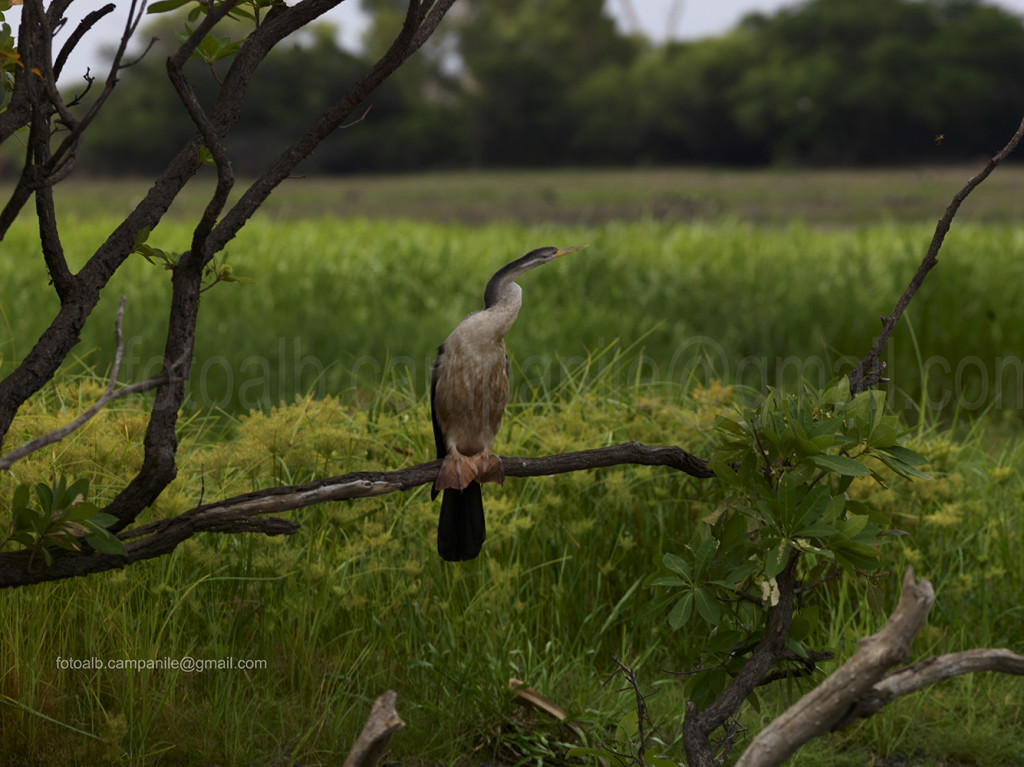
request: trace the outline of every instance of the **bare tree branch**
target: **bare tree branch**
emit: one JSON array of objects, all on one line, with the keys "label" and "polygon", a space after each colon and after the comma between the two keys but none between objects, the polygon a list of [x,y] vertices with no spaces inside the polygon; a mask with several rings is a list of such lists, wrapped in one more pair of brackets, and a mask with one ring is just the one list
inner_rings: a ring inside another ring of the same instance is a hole
[{"label": "bare tree branch", "polygon": [[[0,458],[0,470],[7,470],[17,461],[49,445],[60,441],[81,427],[109,403],[122,397],[150,390],[166,382],[173,375],[173,371],[164,371],[156,376],[144,381],[122,387],[118,390],[116,386],[124,347],[123,343],[122,324],[126,298],[122,295],[115,319],[115,354],[109,381],[104,392],[95,403],[66,425],[27,442]],[[178,365],[183,364],[185,360],[181,360]]]},{"label": "bare tree branch", "polygon": [[[432,4],[424,0],[410,0],[402,28],[387,51],[367,73],[364,78],[350,89],[343,99],[324,112],[296,143],[284,151],[265,173],[252,184],[218,224],[211,234],[208,257],[222,249],[236,234],[276,187],[328,136],[345,122],[368,95],[414,53],[433,33],[455,0],[435,0]],[[227,82],[236,68],[245,66],[242,50],[228,74]],[[268,22],[258,32],[277,29]]]},{"label": "bare tree branch", "polygon": [[[97,304],[102,288],[130,254],[138,231],[155,226],[199,166],[199,148],[205,145],[217,154],[217,143],[240,118],[242,100],[260,62],[280,40],[337,5],[340,0],[302,0],[294,6],[274,5],[258,28],[246,39],[228,72],[219,95],[208,114],[190,109],[200,131],[175,156],[145,197],[75,275],[66,279],[61,269],[53,268],[61,283],[62,305],[52,322],[16,369],[0,383],[0,440],[23,402],[49,380],[78,340],[85,321]],[[169,328],[164,353],[165,368],[171,368],[178,359],[190,357],[193,344],[203,266],[240,230],[267,196],[315,146],[348,118],[357,106],[429,37],[455,0],[409,0],[407,18],[387,53],[350,88],[342,100],[320,118],[294,148],[285,152],[268,172],[258,180],[220,223],[213,227],[230,187],[229,162],[219,158],[220,180],[200,226],[194,232],[193,247],[180,261],[173,273]],[[142,508],[150,504],[176,475],[176,415],[185,394],[182,377],[175,376],[160,385],[144,440],[145,453],[142,468],[105,510],[120,519],[113,531],[127,527]],[[26,177],[0,216],[0,232],[34,188],[55,182],[55,175],[27,162]],[[9,111],[23,101],[30,106],[31,88],[22,84],[29,79],[23,76],[16,84]],[[130,34],[143,7],[142,0],[134,0],[126,34]],[[53,263],[59,266],[61,256],[58,239],[51,249]],[[188,84],[178,81],[179,91],[188,104]],[[107,85],[112,87],[119,64],[115,64]]]},{"label": "bare tree branch", "polygon": [[938,262],[938,253],[951,226],[954,217],[965,198],[990,175],[993,170],[1011,154],[1024,136],[1024,118],[1007,144],[987,162],[983,169],[969,180],[955,195],[937,224],[933,237],[924,258],[903,294],[888,317],[882,318],[882,330],[869,351],[856,365],[849,378],[850,391],[853,395],[862,392],[883,381],[884,364],[881,360],[881,355],[899,320],[929,272]]},{"label": "bare tree branch", "polygon": [[77,26],[62,47],[55,59],[53,69],[55,75],[58,79],[70,54],[79,44],[84,36],[105,16],[113,12],[117,7],[112,3],[107,3],[102,8],[89,12]]},{"label": "bare tree branch", "polygon": [[194,231],[191,253],[202,260],[202,248],[227,199],[234,182],[230,159],[220,142],[215,125],[200,104],[195,92],[184,73],[184,64],[209,32],[236,7],[238,0],[226,0],[211,10],[174,55],[168,58],[166,65],[169,78],[190,117],[199,131],[205,146],[211,152],[217,173],[217,184],[204,212]]},{"label": "bare tree branch", "polygon": [[[21,551],[0,554],[0,588],[23,585],[100,572],[168,553],[184,540],[199,532],[259,532],[270,535],[295,533],[299,528],[299,523],[265,516],[323,503],[357,499],[407,491],[434,481],[442,462],[436,460],[394,471],[357,472],[290,486],[272,487],[197,506],[177,516],[151,522],[122,531],[118,537],[125,541],[127,552],[122,556],[53,550],[54,566],[42,569]],[[535,458],[502,457],[506,477],[535,477],[628,464],[668,467],[702,479],[713,475],[702,460],[675,446],[649,446],[634,442],[613,446]]]}]

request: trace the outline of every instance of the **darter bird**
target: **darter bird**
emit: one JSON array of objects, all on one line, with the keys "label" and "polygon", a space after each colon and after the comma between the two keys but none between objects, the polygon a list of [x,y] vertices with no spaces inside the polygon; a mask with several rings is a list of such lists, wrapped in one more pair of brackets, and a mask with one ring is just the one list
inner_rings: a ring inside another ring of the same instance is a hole
[{"label": "darter bird", "polygon": [[432,489],[431,498],[443,491],[438,527],[437,546],[439,555],[446,561],[473,560],[479,553],[486,536],[480,482],[503,483],[504,472],[501,460],[491,452],[510,393],[507,354],[503,338],[515,320],[522,304],[522,290],[515,280],[529,270],[584,247],[567,248],[543,247],[532,251],[499,269],[488,282],[484,294],[485,308],[465,317],[439,348],[432,370],[431,387],[431,409],[437,454],[442,464]]}]

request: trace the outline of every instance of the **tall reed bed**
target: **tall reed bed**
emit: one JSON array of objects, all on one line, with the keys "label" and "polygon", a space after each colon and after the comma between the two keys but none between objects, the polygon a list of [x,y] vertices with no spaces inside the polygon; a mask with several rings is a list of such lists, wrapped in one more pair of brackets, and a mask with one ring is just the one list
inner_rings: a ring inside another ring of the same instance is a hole
[{"label": "tall reed bed", "polygon": [[[897,225],[821,230],[798,224],[764,228],[731,221],[687,225],[640,221],[583,228],[494,223],[476,227],[425,223],[322,218],[254,221],[227,250],[227,261],[256,284],[221,284],[204,295],[191,387],[190,408],[238,413],[292,401],[303,394],[357,395],[365,382],[396,378],[409,381],[414,393],[425,392],[436,347],[464,314],[481,307],[483,284],[498,267],[537,245],[590,244],[588,249],[524,279],[525,304],[507,343],[529,389],[558,386],[566,368],[613,342],[643,351],[625,374],[672,389],[694,381],[720,380],[761,390],[767,385],[795,386],[805,378],[821,384],[862,356],[918,264],[932,233],[929,225]],[[1024,231],[1018,227],[967,225],[953,229],[933,272],[886,350],[887,371],[894,382],[892,404],[916,418],[922,410],[948,417],[998,410],[1014,413],[1024,410],[1024,327],[1018,312],[1024,290]],[[113,316],[119,295],[127,295],[125,377],[140,378],[159,370],[169,290],[168,273],[134,255],[126,268],[113,279],[75,354],[101,371],[111,361]],[[55,308],[27,226],[9,237],[0,269],[1,373],[27,352]],[[68,247],[74,261],[84,259],[112,224],[111,220],[78,220]],[[168,251],[187,247],[189,230],[172,219],[153,232],[149,242]]]}]

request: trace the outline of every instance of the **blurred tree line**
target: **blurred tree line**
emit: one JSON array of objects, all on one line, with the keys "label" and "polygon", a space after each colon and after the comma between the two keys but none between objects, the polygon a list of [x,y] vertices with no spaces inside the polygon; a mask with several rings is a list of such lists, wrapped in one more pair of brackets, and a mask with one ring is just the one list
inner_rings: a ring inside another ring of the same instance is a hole
[{"label": "blurred tree line", "polygon": [[[462,0],[437,37],[376,93],[364,120],[326,141],[302,169],[308,173],[387,171],[474,166],[608,165],[695,163],[760,164],[773,163],[854,164],[952,160],[992,153],[1016,127],[1024,110],[1024,20],[975,0],[812,0],[770,16],[752,14],[723,37],[658,45],[620,32],[599,0]],[[361,53],[340,50],[333,27],[320,27],[270,55],[245,106],[242,125],[259,126],[226,141],[240,174],[256,172],[269,162],[268,151],[296,133],[338,97],[372,59],[402,16],[401,0],[361,0],[373,19]],[[102,125],[83,148],[81,163],[98,172],[153,173],[193,130],[167,79],[163,63],[183,22],[148,29],[161,40],[137,65],[121,74],[122,110],[101,113]],[[222,61],[209,66],[197,59],[189,64],[200,97],[211,94]]]}]

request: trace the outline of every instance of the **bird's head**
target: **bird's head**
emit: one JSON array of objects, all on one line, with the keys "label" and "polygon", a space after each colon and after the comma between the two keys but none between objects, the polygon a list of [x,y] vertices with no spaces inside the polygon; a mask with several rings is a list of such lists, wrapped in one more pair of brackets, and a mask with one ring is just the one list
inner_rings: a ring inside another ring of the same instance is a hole
[{"label": "bird's head", "polygon": [[564,255],[583,249],[585,245],[566,248],[558,248],[550,246],[538,248],[511,262],[497,271],[488,282],[485,292],[485,307],[489,307],[500,301],[502,296],[520,275],[536,267],[550,262]]}]

